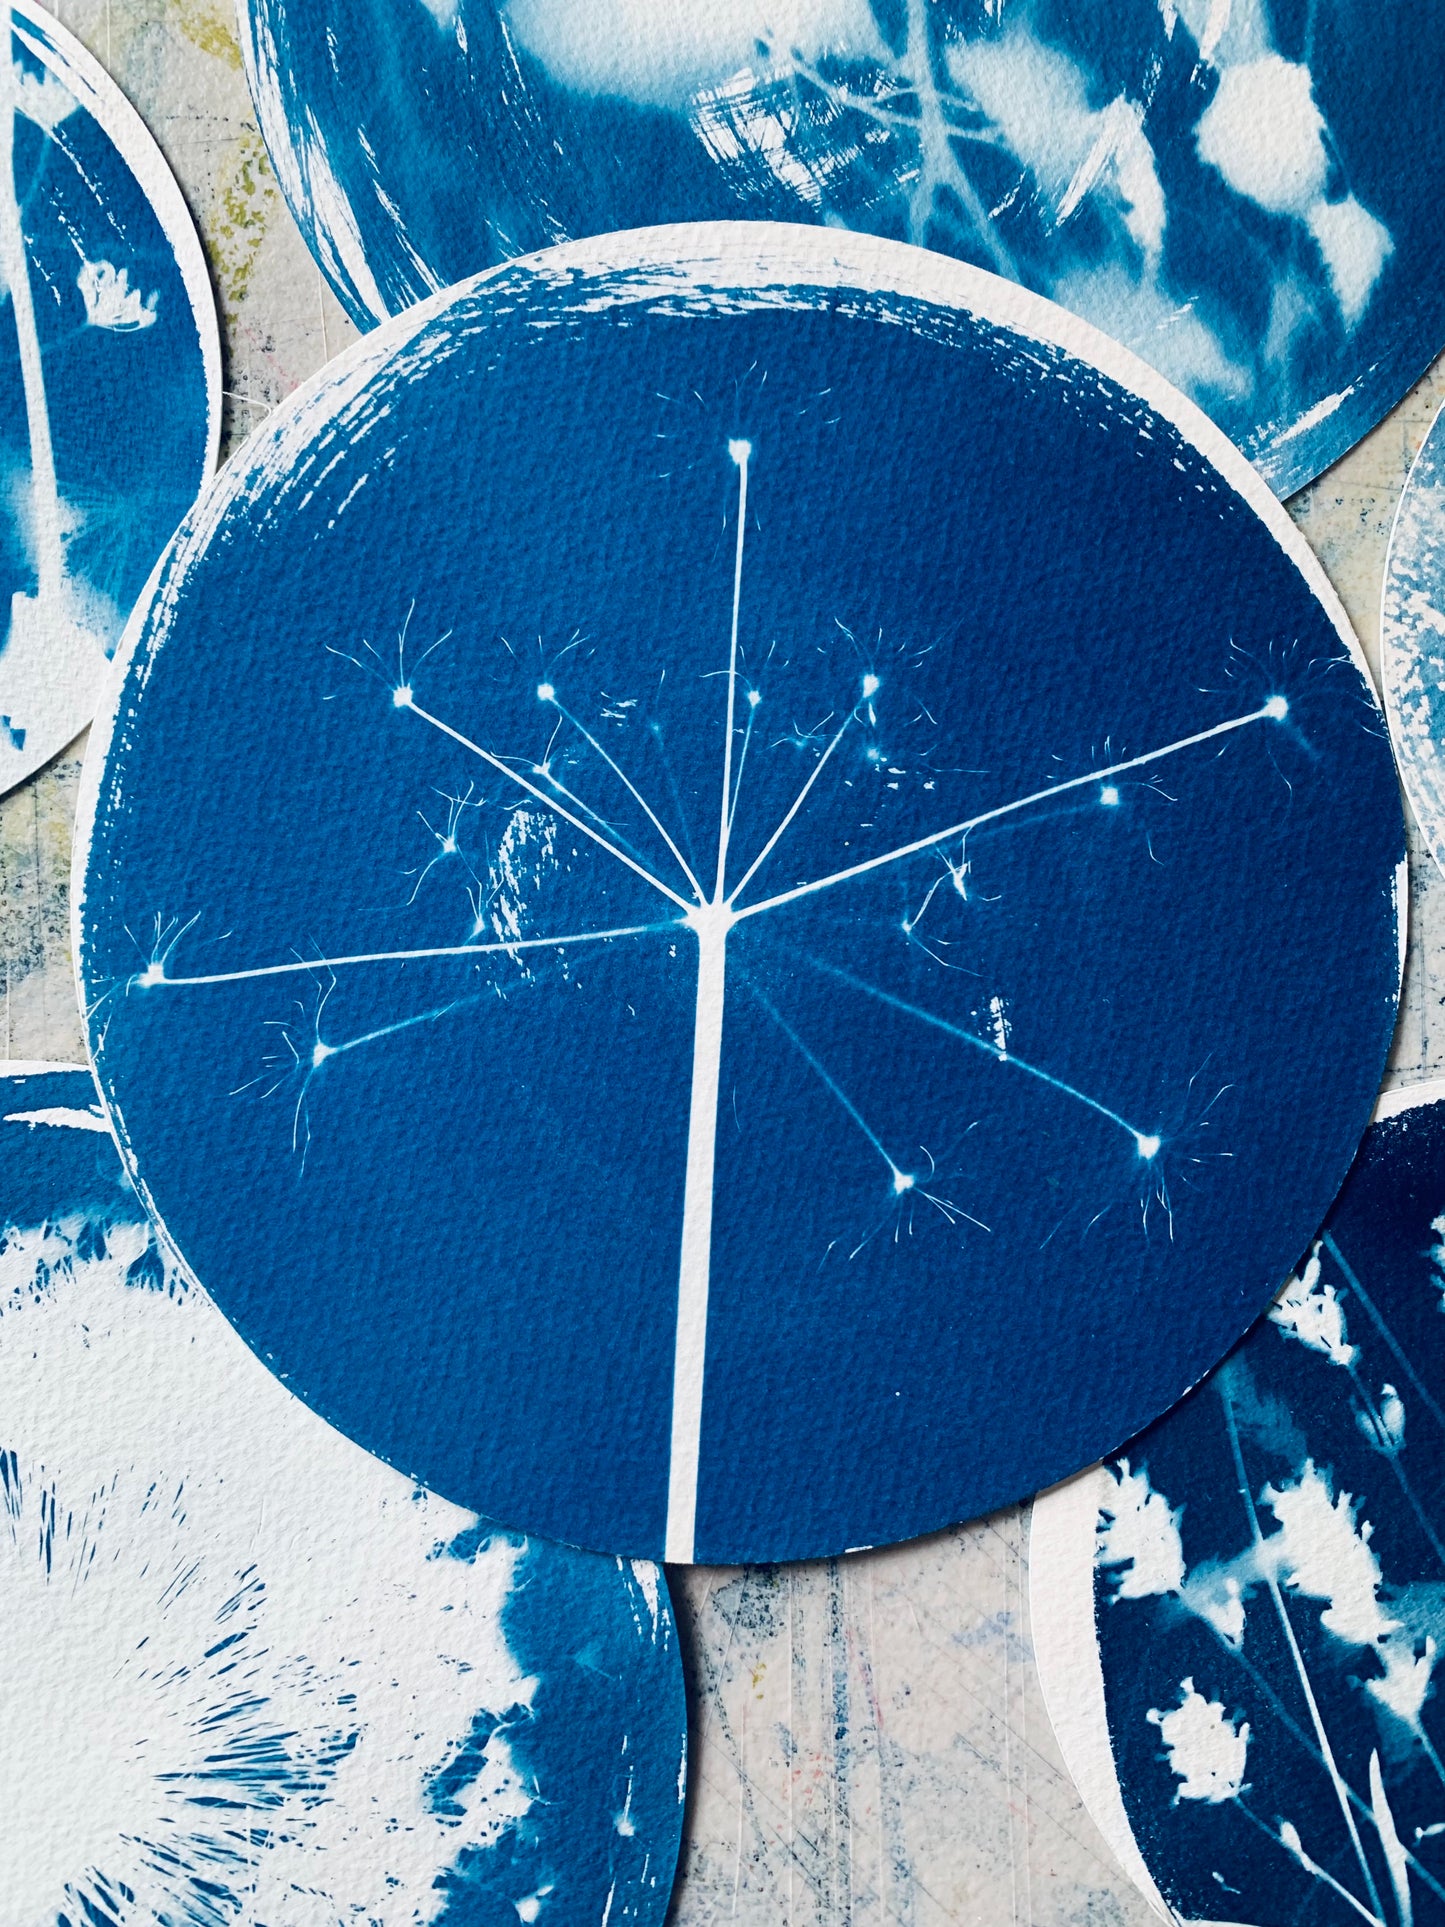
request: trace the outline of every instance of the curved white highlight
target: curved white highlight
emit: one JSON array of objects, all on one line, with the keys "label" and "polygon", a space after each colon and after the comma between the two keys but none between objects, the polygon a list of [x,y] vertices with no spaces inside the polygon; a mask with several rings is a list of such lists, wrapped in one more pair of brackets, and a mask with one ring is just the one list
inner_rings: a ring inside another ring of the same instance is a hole
[{"label": "curved white highlight", "polygon": [[1083,1802],[1116,1860],[1159,1918],[1174,1927],[1174,1917],[1148,1869],[1128,1822],[1108,1734],[1103,1675],[1095,1626],[1094,1575],[1097,1521],[1112,1502],[1114,1483],[1099,1465],[1042,1494],[1033,1503],[1029,1540],[1029,1607],[1036,1663],[1046,1708],[1067,1768]]}]

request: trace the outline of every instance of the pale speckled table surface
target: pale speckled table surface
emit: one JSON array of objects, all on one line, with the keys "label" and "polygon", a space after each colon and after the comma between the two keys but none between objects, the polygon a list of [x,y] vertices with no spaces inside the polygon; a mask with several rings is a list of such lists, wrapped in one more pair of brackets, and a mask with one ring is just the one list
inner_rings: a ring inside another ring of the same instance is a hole
[{"label": "pale speckled table surface", "polygon": [[[1105,1849],[1064,1772],[1041,1699],[1027,1627],[1027,1509],[1014,1508],[983,1522],[893,1550],[791,1568],[674,1572],[673,1589],[689,1661],[693,1730],[688,1827],[672,1921],[679,1927],[735,1922],[751,1927],[962,1927],[1140,1927],[1153,1917]],[[226,342],[226,449],[235,448],[285,395],[355,336],[295,231],[272,178],[247,97],[230,7],[215,0],[50,0],[53,9],[115,76],[164,148],[194,211],[212,265]],[[71,823],[84,741],[0,803],[0,925],[6,1058],[84,1061],[69,950],[68,875]],[[1445,394],[1445,357],[1366,441],[1289,506],[1344,599],[1373,667],[1378,661],[1378,599],[1390,524],[1408,466]],[[1445,1072],[1445,882],[1412,838],[1412,902],[1405,999],[1388,1081],[1402,1085]]]}]

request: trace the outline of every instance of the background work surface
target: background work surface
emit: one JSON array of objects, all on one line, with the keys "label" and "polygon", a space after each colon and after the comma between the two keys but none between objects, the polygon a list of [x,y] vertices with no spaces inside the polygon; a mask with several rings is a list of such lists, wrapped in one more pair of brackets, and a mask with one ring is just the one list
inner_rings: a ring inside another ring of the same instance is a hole
[{"label": "background work surface", "polygon": [[[678,1927],[869,1927],[892,1921],[908,1927],[1140,1927],[1152,1917],[1109,1856],[1064,1774],[1039,1694],[1027,1624],[1026,1510],[1018,1510],[902,1548],[816,1565],[749,1571],[692,1569],[673,1585],[692,1685],[692,1784],[682,1872],[673,1918]],[[293,388],[354,336],[284,210],[249,106],[230,7],[219,0],[50,0],[54,9],[118,80],[165,149],[201,228],[217,289],[227,350],[225,450],[234,447]],[[68,954],[67,861],[83,741],[0,805],[0,963],[3,967],[5,1057],[75,1061],[84,1050]],[[1378,661],[1378,598],[1390,523],[1408,465],[1445,393],[1444,359],[1370,438],[1289,506],[1341,592],[1373,665]],[[1406,995],[1388,1082],[1403,1085],[1445,1073],[1445,883],[1412,835],[1412,900]]]}]

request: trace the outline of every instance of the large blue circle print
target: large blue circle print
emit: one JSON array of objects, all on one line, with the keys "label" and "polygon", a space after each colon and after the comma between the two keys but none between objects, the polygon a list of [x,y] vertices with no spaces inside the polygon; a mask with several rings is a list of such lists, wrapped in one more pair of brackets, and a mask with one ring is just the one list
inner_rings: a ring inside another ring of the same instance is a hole
[{"label": "large blue circle print", "polygon": [[444,1495],[527,1530],[613,1551],[718,1561],[805,1556],[910,1536],[1014,1498],[1096,1457],[1178,1398],[1267,1302],[1336,1190],[1370,1110],[1394,1021],[1402,822],[1383,722],[1325,579],[1262,483],[1201,415],[1120,349],[1010,284],[897,244],[731,223],[584,243],[493,271],[378,331],[279,413],[196,512],[134,626],[114,717],[92,763],[78,939],[96,1066],[131,1169],[187,1265],[292,1387],[348,1433]]}]

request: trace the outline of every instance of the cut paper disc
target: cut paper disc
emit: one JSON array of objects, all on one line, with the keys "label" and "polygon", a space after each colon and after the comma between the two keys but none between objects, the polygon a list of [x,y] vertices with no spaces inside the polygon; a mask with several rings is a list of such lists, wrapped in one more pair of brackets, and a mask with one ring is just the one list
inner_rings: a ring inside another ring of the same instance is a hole
[{"label": "cut paper disc", "polygon": [[253,440],[192,521],[133,631],[113,724],[94,748],[81,842],[78,940],[100,1079],[131,1168],[190,1268],[293,1387],[351,1435],[455,1501],[570,1543],[711,1563],[800,1557],[903,1538],[994,1507],[1099,1456],[1181,1395],[1266,1304],[1339,1185],[1377,1092],[1398,995],[1401,817],[1388,740],[1338,604],[1290,521],[1219,433],[1131,357],[1012,285],[896,243],[731,222],[583,243],[491,272],[360,343]]},{"label": "cut paper disc", "polygon": [[1438,865],[1445,869],[1445,427],[1445,412],[1436,418],[1411,469],[1396,514],[1388,552],[1382,601],[1381,650],[1386,709],[1404,786],[1423,837]]},{"label": "cut paper disc", "polygon": [[1203,406],[1283,496],[1306,484],[1378,422],[1445,343],[1445,148],[1438,25],[1431,9],[1339,0],[1324,8],[1277,0],[1116,0],[1108,7],[927,0],[242,0],[242,45],[258,117],[289,205],[336,294],[362,329],[495,261],[564,240],[665,221],[744,218],[817,223],[915,242],[1020,281],[1124,342]]},{"label": "cut paper disc", "polygon": [[1445,1082],[1388,1095],[1328,1220],[1274,1306],[1208,1380],[1118,1456],[1035,1502],[1030,1553],[1032,1630],[1047,1706],[1079,1792],[1124,1866],[1165,1918],[1182,1922],[1374,1921],[1393,1927],[1445,1922],[1445,1716],[1435,1680],[1445,1616]]},{"label": "cut paper disc", "polygon": [[94,715],[121,630],[159,555],[215,465],[220,429],[220,339],[204,256],[183,198],[153,140],[107,74],[57,22],[27,0],[0,9],[10,53],[0,64],[0,433],[7,478],[0,536],[0,792],[25,779],[74,738]]},{"label": "cut paper disc", "polygon": [[0,1074],[0,1854],[10,1927],[240,1921],[323,1927],[345,1922],[662,1922],[680,1837],[683,1694],[676,1638],[661,1572],[511,1536],[410,1485],[319,1421],[251,1356],[209,1301],[165,1258],[123,1173],[88,1071],[34,1064]]}]

